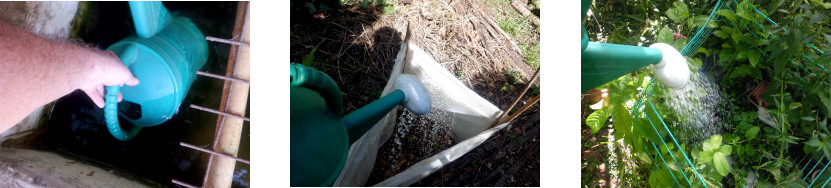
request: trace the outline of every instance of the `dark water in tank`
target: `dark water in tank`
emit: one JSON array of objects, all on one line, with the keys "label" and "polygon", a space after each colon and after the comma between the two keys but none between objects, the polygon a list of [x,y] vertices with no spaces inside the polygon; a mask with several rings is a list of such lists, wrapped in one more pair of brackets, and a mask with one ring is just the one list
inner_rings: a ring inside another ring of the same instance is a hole
[{"label": "dark water in tank", "polygon": [[[124,142],[114,139],[106,129],[102,110],[96,106],[82,91],[78,90],[56,101],[43,132],[37,138],[42,147],[55,149],[63,153],[95,162],[107,168],[115,169],[153,180],[167,186],[176,187],[170,180],[175,179],[194,185],[201,186],[204,177],[209,155],[180,145],[179,141],[211,149],[218,116],[212,113],[191,109],[190,103],[218,110],[223,86],[222,80],[198,75],[177,113],[168,121],[160,125],[144,128],[134,139]],[[96,2],[91,4],[91,16],[80,36],[84,42],[97,45],[101,50],[135,32],[127,2]],[[237,2],[163,2],[172,14],[190,18],[202,31],[203,35],[230,39],[233,31],[237,6]],[[225,75],[230,45],[216,42],[208,42],[210,53],[208,61],[200,71],[221,75]],[[234,174],[233,187],[248,187],[250,180],[250,166],[238,161]],[[245,121],[238,157],[245,159],[250,159],[249,123]],[[130,124],[122,119],[121,124]]]}]

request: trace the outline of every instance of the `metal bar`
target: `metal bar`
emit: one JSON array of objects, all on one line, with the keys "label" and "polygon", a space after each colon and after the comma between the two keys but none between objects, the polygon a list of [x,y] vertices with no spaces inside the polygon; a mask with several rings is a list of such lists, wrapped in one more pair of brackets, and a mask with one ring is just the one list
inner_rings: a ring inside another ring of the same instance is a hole
[{"label": "metal bar", "polygon": [[[210,155],[203,183],[207,188],[222,187],[230,187],[232,178],[227,172],[233,171],[235,165],[235,161],[218,158],[214,159],[214,155]],[[225,77],[238,77],[237,73],[244,74],[247,78],[249,74],[249,49],[241,50],[242,46],[232,45],[229,54],[228,66]],[[236,119],[227,119],[226,116],[219,116],[217,122],[217,127],[212,144],[212,150],[217,151],[221,151],[232,150],[228,153],[236,153],[238,148],[232,143],[229,144],[224,142],[226,132],[232,132],[241,131],[241,127],[225,127],[225,123],[236,124],[242,124],[242,122],[237,122]],[[232,36],[237,36],[236,40],[240,42],[249,41],[249,12],[250,5],[247,1],[239,2],[234,29]],[[233,107],[236,103],[228,103],[233,101],[233,93],[239,92],[238,89],[248,92],[248,84],[241,88],[236,88],[234,84],[230,81],[225,81],[219,109],[225,111],[229,111],[229,105]],[[238,72],[236,67],[242,67],[243,70]],[[245,57],[240,58],[240,54],[244,54]],[[244,114],[244,112],[233,111],[237,113]],[[243,63],[244,67],[238,64]]]},{"label": "metal bar", "polygon": [[200,187],[189,184],[175,179],[171,179],[173,180],[171,182],[176,184],[182,186],[190,188],[200,188]]},{"label": "metal bar", "polygon": [[199,75],[216,78],[226,80],[238,82],[247,84],[251,84],[250,83],[249,81],[236,78],[229,77],[213,74],[205,72],[197,71],[197,75]]},{"label": "metal bar", "polygon": [[206,40],[211,41],[218,42],[235,45],[242,46],[250,47],[250,44],[244,42],[240,42],[231,40],[218,38],[209,36],[206,36]]},{"label": "metal bar", "polygon": [[218,155],[230,158],[232,158],[240,162],[242,162],[250,165],[250,161],[245,159],[243,159],[233,156],[226,154],[213,151],[209,150],[193,145],[182,142],[180,142],[180,145],[183,146],[193,149],[208,153],[209,153],[213,155]]},{"label": "metal bar", "polygon": [[191,104],[190,107],[196,109],[205,111],[221,115],[225,116],[229,116],[242,119],[250,122],[250,118],[245,117],[237,115],[219,111],[212,109],[204,107],[202,107],[197,105]]}]

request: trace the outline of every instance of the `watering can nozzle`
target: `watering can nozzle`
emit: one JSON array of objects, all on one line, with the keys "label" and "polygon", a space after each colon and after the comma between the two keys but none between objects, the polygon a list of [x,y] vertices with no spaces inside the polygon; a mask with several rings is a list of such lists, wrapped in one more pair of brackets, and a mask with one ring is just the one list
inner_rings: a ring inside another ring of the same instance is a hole
[{"label": "watering can nozzle", "polygon": [[660,63],[653,65],[653,72],[660,83],[670,88],[675,89],[684,88],[689,81],[690,71],[685,58],[673,47],[664,43],[655,43],[649,47],[661,50],[663,56]]},{"label": "watering can nozzle", "polygon": [[429,112],[431,107],[431,102],[430,97],[426,89],[421,82],[411,75],[407,74],[401,74],[395,79],[393,87],[396,89],[403,91],[405,95],[405,98],[402,104],[405,108],[418,115],[423,115]]}]

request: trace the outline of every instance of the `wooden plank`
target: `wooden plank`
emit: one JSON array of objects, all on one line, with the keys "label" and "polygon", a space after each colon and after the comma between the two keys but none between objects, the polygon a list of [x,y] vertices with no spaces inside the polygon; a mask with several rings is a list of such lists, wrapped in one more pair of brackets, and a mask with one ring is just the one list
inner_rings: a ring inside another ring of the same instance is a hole
[{"label": "wooden plank", "polygon": [[[237,156],[243,125],[243,120],[238,118],[228,118],[225,116],[218,116],[217,125],[213,147],[214,151],[227,154],[233,156]],[[233,173],[236,163],[234,159],[223,157],[216,157],[212,155],[209,159],[207,171],[203,185],[206,187],[230,187],[232,182]],[[244,116],[249,94],[249,84],[225,81],[220,106],[221,111]],[[242,46],[232,45],[230,52],[226,74],[226,76],[245,80],[250,80],[249,52],[250,46]],[[233,35],[233,40],[250,44],[249,35],[250,35],[249,6],[248,1],[239,2]]]}]

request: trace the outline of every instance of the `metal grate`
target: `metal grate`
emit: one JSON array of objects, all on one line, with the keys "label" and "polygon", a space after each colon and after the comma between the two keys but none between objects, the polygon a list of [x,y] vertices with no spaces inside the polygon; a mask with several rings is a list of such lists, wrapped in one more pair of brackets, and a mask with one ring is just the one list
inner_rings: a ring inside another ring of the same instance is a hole
[{"label": "metal grate", "polygon": [[[203,186],[212,180],[210,171],[227,170],[233,171],[233,168],[212,169],[212,164],[215,156],[232,159],[238,162],[242,162],[250,165],[250,161],[246,159],[242,159],[232,155],[220,152],[222,149],[217,146],[223,133],[222,132],[226,117],[240,119],[250,122],[250,118],[241,115],[226,111],[229,99],[228,93],[232,84],[242,84],[248,89],[250,81],[234,77],[237,68],[241,68],[248,69],[248,58],[242,58],[245,63],[240,67],[237,66],[240,53],[240,47],[249,48],[250,44],[244,41],[247,37],[241,37],[248,28],[249,6],[248,2],[240,2],[237,14],[237,19],[234,34],[234,39],[223,39],[209,36],[205,36],[207,41],[224,43],[232,45],[231,52],[233,52],[229,58],[227,76],[224,76],[198,71],[197,75],[224,80],[223,96],[220,105],[220,110],[208,108],[196,105],[190,105],[191,108],[207,112],[218,114],[216,134],[212,142],[213,150],[208,149],[182,142],[180,142],[180,146],[196,150],[210,154],[210,156],[204,179]],[[171,182],[181,186],[193,188],[200,187],[174,179]],[[243,125],[240,121],[239,126]]]}]

